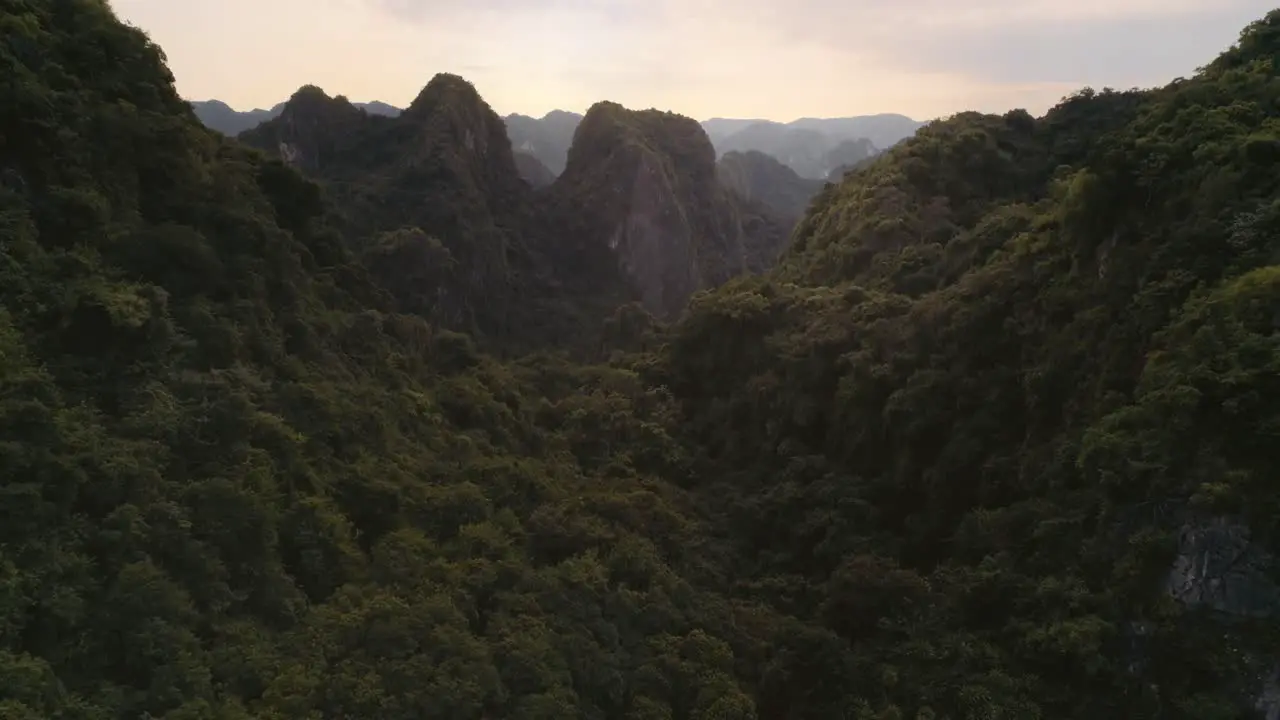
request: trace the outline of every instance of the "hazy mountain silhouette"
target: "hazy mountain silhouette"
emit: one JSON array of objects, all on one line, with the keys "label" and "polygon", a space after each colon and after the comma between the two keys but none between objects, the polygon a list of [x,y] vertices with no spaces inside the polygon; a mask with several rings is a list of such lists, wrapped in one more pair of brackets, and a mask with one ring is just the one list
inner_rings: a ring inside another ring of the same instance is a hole
[{"label": "hazy mountain silhouette", "polygon": [[[230,136],[235,136],[260,124],[278,117],[284,110],[285,102],[278,103],[269,109],[256,109],[238,112],[225,103],[216,99],[212,100],[190,102],[197,116],[206,126]],[[400,114],[400,109],[379,101],[364,103],[351,103],[356,107],[366,110],[370,114],[384,116],[392,116]]]},{"label": "hazy mountain silhouette", "polygon": [[[867,141],[871,144],[852,151],[854,155],[863,152],[870,156],[912,135],[923,123],[898,114],[875,115],[837,118],[805,118],[786,123],[755,119],[712,118],[701,123],[718,156],[731,152],[762,152],[775,158],[804,178],[827,179],[834,169],[855,164],[864,158],[850,156],[851,148],[843,143]],[[564,171],[570,145],[583,114],[555,109],[540,118],[512,113],[503,118],[514,151],[526,153],[535,158],[556,177]],[[281,102],[269,109],[238,111],[218,100],[191,101],[198,118],[208,127],[233,136],[279,116],[285,104]],[[350,103],[373,115],[393,116],[402,111],[386,102]]]}]

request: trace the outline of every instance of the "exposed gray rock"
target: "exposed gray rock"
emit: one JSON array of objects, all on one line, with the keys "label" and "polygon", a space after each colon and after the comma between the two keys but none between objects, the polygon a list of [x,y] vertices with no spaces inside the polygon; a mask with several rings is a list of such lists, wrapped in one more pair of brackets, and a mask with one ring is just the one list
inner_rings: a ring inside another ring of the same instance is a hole
[{"label": "exposed gray rock", "polygon": [[[1166,589],[1174,599],[1189,608],[1207,608],[1229,619],[1269,618],[1275,615],[1280,599],[1280,589],[1272,578],[1274,556],[1251,539],[1248,526],[1234,518],[1218,517],[1206,521],[1184,524],[1179,532],[1178,549],[1167,579]],[[1280,720],[1280,663],[1262,665],[1257,676],[1241,678],[1244,686],[1254,688],[1253,706],[1265,720]]]},{"label": "exposed gray rock", "polygon": [[1215,518],[1205,523],[1184,525],[1180,532],[1178,552],[1167,579],[1167,589],[1175,599],[1189,607],[1206,607],[1231,616],[1259,618],[1271,616],[1280,602],[1280,590],[1270,576],[1274,560],[1270,553],[1251,541],[1247,526],[1227,518]]}]

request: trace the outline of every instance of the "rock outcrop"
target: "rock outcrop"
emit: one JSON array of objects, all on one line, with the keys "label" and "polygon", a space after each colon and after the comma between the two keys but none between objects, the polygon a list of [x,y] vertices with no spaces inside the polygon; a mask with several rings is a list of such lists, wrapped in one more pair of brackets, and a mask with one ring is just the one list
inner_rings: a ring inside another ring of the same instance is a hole
[{"label": "rock outcrop", "polygon": [[714,150],[701,125],[688,117],[655,110],[632,111],[607,101],[592,106],[576,132],[565,171],[552,188],[561,216],[575,223],[575,231],[613,250],[626,277],[635,285],[647,310],[666,318],[677,314],[694,292],[721,284],[735,275],[762,270],[773,262],[786,239],[786,223],[772,217],[767,210],[735,194],[718,181]]}]

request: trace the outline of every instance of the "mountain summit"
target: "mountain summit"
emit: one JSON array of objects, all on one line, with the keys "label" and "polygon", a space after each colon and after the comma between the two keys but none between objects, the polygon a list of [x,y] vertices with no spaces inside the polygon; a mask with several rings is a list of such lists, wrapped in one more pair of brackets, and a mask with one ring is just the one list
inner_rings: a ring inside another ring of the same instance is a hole
[{"label": "mountain summit", "polygon": [[[558,272],[550,226],[538,217],[529,185],[522,179],[502,121],[466,80],[450,73],[434,76],[405,111],[395,117],[373,116],[340,99],[329,99],[316,89],[299,90],[278,117],[240,136],[243,141],[269,151],[321,181],[340,208],[349,240],[387,289],[395,289],[399,306],[427,316],[444,326],[507,342],[543,339],[580,324],[565,317],[593,305],[590,301],[562,304],[559,295],[580,284],[553,279]],[[431,272],[410,283],[405,278],[423,272],[419,262],[387,262],[385,255],[420,258],[425,250],[402,247],[405,241],[418,245],[429,240],[434,246]]]},{"label": "mountain summit", "polygon": [[633,111],[611,102],[599,102],[590,109],[576,131],[565,171],[551,188],[562,209],[575,208],[579,222],[575,230],[613,248],[627,277],[636,285],[648,310],[660,316],[675,316],[694,292],[721,284],[735,275],[765,268],[775,259],[787,237],[783,222],[760,216],[768,213],[725,188],[717,177],[715,151],[699,122],[677,114],[653,110]]}]

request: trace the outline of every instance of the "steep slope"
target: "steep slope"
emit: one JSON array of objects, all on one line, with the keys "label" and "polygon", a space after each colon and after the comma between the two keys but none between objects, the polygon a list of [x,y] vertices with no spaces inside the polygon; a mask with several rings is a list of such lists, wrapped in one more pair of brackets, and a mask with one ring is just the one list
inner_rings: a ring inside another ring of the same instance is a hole
[{"label": "steep slope", "polygon": [[[422,314],[445,327],[477,333],[488,341],[521,347],[570,341],[631,297],[605,249],[565,258],[562,239],[534,205],[530,187],[522,180],[503,123],[469,83],[457,76],[441,74],[431,80],[407,110],[395,118],[371,116],[341,98],[329,98],[316,88],[303,88],[289,101],[279,117],[240,136],[243,141],[273,153],[322,182],[342,211],[345,232],[386,288],[414,287],[397,272],[432,285],[408,296],[396,295],[401,307]],[[419,259],[404,265],[392,259]],[[431,246],[416,247],[430,238]]]},{"label": "steep slope", "polygon": [[753,132],[760,132],[763,127],[772,126],[775,133],[783,133],[787,129],[815,131],[832,138],[833,145],[848,140],[864,139],[878,147],[887,148],[913,135],[924,123],[899,114],[886,113],[876,115],[829,118],[803,118],[786,123],[782,123],[759,119],[712,118],[702,123],[713,143],[719,147],[724,140],[752,126],[759,126]]},{"label": "steep slope", "polygon": [[726,154],[717,162],[717,176],[724,185],[743,198],[760,203],[771,210],[790,228],[803,216],[813,196],[823,188],[825,183],[819,180],[802,178],[787,166],[770,156],[756,151],[742,153],[734,151]]},{"label": "steep slope", "polygon": [[504,120],[514,150],[530,154],[539,160],[556,177],[564,171],[570,146],[577,128],[583,117],[577,113],[555,110],[539,119],[517,114],[508,115]]},{"label": "steep slope", "polygon": [[664,318],[677,315],[694,292],[719,285],[737,274],[759,271],[771,265],[786,240],[786,227],[766,210],[735,195],[717,180],[714,150],[697,121],[656,110],[632,111],[608,102],[593,105],[577,129],[566,170],[553,185],[551,199],[571,235],[584,238],[585,242],[614,250],[625,275],[637,286],[646,309]]},{"label": "steep slope", "polygon": [[836,118],[804,118],[793,121],[787,124],[790,128],[818,131],[839,141],[865,139],[878,148],[888,148],[914,135],[925,123],[897,113],[884,113],[873,115]]},{"label": "steep slope", "polygon": [[1020,111],[997,117],[967,112],[934,124],[818,195],[777,271],[698,298],[649,368],[683,403],[685,424],[708,459],[703,502],[725,513],[719,531],[737,545],[740,596],[790,609],[841,638],[812,634],[813,676],[756,696],[759,717],[787,717],[797,701],[826,703],[828,717],[862,703],[867,717],[1060,718],[1275,718],[1280,597],[1274,477],[1280,456],[1280,76],[1280,12],[1273,12],[1199,75],[1150,92],[1081,92],[1037,120]]},{"label": "steep slope", "polygon": [[[349,257],[332,251],[322,193],[288,168],[202,127],[175,91],[159,50],[97,0],[0,0],[0,136],[0,378],[0,716],[7,718],[230,720],[343,717],[383,720],[650,716],[751,717],[753,704],[738,668],[747,651],[787,628],[760,629],[768,613],[752,613],[756,641],[740,640],[734,608],[692,583],[709,564],[679,490],[657,479],[688,474],[682,449],[666,434],[671,401],[623,369],[569,367],[547,356],[504,367],[476,353],[467,338],[364,302],[371,290]],[[447,78],[438,99],[468,91]],[[429,115],[434,89],[416,109]]]},{"label": "steep slope", "polygon": [[549,186],[554,182],[555,176],[536,156],[526,152],[518,151],[513,154],[519,174],[530,186],[536,189]]}]

